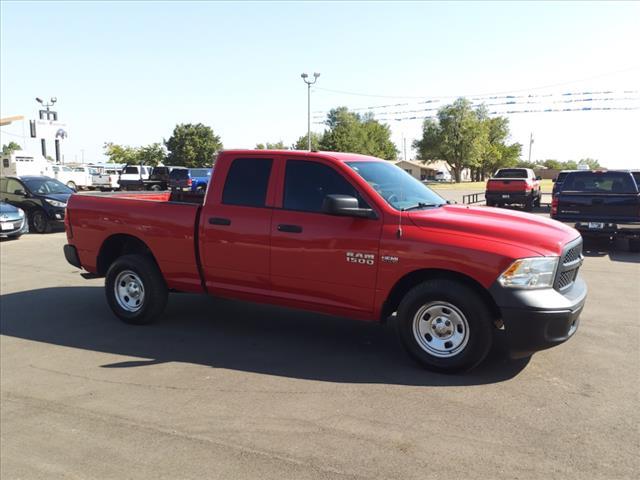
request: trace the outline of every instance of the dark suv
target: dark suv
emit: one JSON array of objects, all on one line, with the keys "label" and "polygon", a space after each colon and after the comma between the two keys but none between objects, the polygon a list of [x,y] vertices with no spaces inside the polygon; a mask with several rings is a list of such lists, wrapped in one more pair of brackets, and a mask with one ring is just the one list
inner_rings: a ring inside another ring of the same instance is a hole
[{"label": "dark suv", "polygon": [[204,194],[210,179],[212,170],[211,168],[190,168],[188,169],[177,169],[172,171],[169,176],[169,187],[171,190],[190,191]]}]

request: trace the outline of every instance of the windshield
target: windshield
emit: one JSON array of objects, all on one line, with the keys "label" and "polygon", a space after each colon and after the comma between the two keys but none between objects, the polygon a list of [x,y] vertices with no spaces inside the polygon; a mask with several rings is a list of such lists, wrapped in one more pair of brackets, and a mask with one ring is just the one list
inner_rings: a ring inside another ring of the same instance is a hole
[{"label": "windshield", "polygon": [[25,179],[24,182],[31,192],[37,194],[70,194],[74,192],[65,185],[57,180],[46,178],[34,178],[30,179]]},{"label": "windshield", "polygon": [[523,169],[501,169],[496,173],[494,178],[527,178],[527,171]]},{"label": "windshield", "polygon": [[380,196],[390,205],[398,210],[421,206],[437,206],[447,203],[444,199],[402,169],[390,163],[384,162],[376,162],[360,161],[346,163],[351,168],[373,187]]}]

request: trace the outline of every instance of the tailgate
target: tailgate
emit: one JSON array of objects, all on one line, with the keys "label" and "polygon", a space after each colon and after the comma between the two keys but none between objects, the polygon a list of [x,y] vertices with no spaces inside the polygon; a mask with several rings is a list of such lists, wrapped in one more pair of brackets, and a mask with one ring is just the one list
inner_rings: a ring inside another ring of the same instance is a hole
[{"label": "tailgate", "polygon": [[494,192],[524,192],[528,190],[528,185],[526,179],[490,179],[487,184],[487,191]]},{"label": "tailgate", "polygon": [[640,222],[640,195],[636,194],[605,194],[595,195],[592,193],[577,193],[561,193],[558,198],[558,216],[563,219],[570,220],[617,222]]}]

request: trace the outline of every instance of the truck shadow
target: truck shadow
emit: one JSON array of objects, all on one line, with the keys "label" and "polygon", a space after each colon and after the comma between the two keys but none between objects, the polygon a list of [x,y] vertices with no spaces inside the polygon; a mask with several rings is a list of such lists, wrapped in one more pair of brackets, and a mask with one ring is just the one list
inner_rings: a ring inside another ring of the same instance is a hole
[{"label": "truck shadow", "polygon": [[461,375],[442,375],[426,371],[408,359],[398,342],[390,326],[349,320],[322,315],[224,300],[198,295],[174,294],[170,296],[166,313],[158,324],[140,327],[123,324],[113,316],[107,305],[102,287],[55,287],[3,295],[0,304],[0,334],[45,343],[133,357],[137,359],[99,366],[103,368],[137,368],[165,362],[185,362],[221,368],[295,378],[335,382],[392,384],[422,386],[458,386],[496,383],[515,377],[527,364],[529,359],[511,360],[496,351],[480,367],[469,373]]},{"label": "truck shadow", "polygon": [[640,263],[640,253],[629,251],[628,242],[624,239],[618,238],[611,241],[607,239],[583,237],[584,241],[583,248],[583,255],[586,257],[604,257],[608,256],[612,261],[627,263]]}]

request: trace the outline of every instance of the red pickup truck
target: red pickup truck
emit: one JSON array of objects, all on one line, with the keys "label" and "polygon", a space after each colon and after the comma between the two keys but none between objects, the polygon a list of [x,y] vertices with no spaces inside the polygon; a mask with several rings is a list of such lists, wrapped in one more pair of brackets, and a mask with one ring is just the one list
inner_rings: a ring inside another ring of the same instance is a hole
[{"label": "red pickup truck", "polygon": [[194,292],[315,311],[370,321],[393,320],[407,352],[427,368],[448,372],[466,370],[483,361],[496,335],[504,336],[514,356],[524,356],[567,340],[576,330],[586,296],[586,285],[577,273],[582,261],[582,240],[577,231],[558,222],[523,213],[449,204],[441,197],[389,161],[352,153],[263,151],[226,151],[220,154],[205,196],[185,193],[74,195],[69,201],[65,219],[68,242],[63,251],[69,263],[88,272],[85,276],[105,276],[106,297],[113,312],[126,323],[149,324],[163,313],[169,292]]},{"label": "red pickup truck", "polygon": [[485,196],[487,206],[523,205],[526,211],[532,210],[534,206],[539,207],[541,202],[541,189],[540,178],[536,176],[532,169],[522,168],[504,168],[496,171],[493,177],[487,181]]}]

